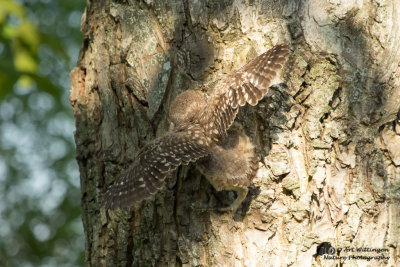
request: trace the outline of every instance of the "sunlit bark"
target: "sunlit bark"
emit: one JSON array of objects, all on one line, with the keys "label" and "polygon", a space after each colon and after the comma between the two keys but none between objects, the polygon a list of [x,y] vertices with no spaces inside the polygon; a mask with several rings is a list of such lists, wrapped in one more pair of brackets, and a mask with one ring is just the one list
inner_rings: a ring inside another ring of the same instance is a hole
[{"label": "sunlit bark", "polygon": [[[359,266],[373,263],[394,266],[400,263],[399,241],[400,237],[400,126],[399,122],[400,92],[400,3],[395,0],[321,1],[317,0],[299,1],[150,1],[92,1],[81,23],[85,39],[78,65],[71,73],[71,102],[75,112],[77,155],[81,174],[83,219],[86,236],[87,266],[308,266],[319,263],[333,266],[341,260],[329,260],[317,255],[317,247],[325,241],[335,248],[345,247],[385,248],[383,253],[365,252],[352,254],[366,256],[385,255],[387,261],[346,259],[346,265]],[[192,208],[192,203],[197,202],[211,206],[229,205],[235,197],[229,192],[217,193],[194,167],[182,167],[170,177],[166,189],[134,211],[113,212],[106,214],[101,204],[105,190],[121,173],[145,144],[168,130],[167,111],[173,98],[183,90],[211,86],[221,73],[228,73],[278,43],[290,43],[294,51],[290,70],[286,77],[287,88],[273,88],[258,106],[242,108],[237,118],[256,147],[260,162],[260,168],[247,199],[236,215],[212,211],[202,212]],[[342,251],[340,256],[348,256],[352,253]]]}]

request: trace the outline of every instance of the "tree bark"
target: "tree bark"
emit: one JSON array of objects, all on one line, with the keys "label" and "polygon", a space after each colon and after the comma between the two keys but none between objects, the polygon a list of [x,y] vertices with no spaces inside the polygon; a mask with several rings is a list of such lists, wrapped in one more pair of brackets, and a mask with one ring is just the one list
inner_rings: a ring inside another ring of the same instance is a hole
[{"label": "tree bark", "polygon": [[[307,0],[256,1],[252,0],[197,1],[181,0],[157,1],[108,1],[89,1],[81,23],[84,39],[78,65],[71,73],[71,99],[76,121],[75,135],[82,190],[82,215],[86,238],[86,260],[88,266],[317,266],[334,266],[340,262],[348,266],[378,265],[399,266],[400,262],[400,77],[400,2],[396,0]],[[290,43],[294,51],[286,81],[287,88],[276,87],[255,107],[246,106],[240,110],[237,118],[256,147],[260,162],[260,170],[241,209],[234,215],[212,211],[201,212],[191,207],[193,203],[221,206],[230,204],[234,198],[233,193],[215,191],[193,166],[181,167],[168,179],[166,188],[140,206],[127,211],[105,212],[101,205],[105,191],[134,159],[141,147],[151,140],[166,133],[169,127],[167,116],[171,102],[178,93],[188,89],[208,90],[221,74],[228,73],[278,43]],[[335,256],[386,256],[384,260],[358,258],[328,259],[316,250],[330,248],[381,248],[384,252],[369,251],[347,252],[343,250]]]}]

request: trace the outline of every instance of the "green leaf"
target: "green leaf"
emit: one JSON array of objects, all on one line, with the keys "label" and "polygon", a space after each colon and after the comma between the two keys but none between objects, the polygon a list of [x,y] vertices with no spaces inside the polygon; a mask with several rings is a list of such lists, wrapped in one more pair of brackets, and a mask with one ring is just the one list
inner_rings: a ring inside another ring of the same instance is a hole
[{"label": "green leaf", "polygon": [[36,73],[38,64],[37,63],[37,62],[27,50],[23,49],[19,49],[15,51],[14,62],[15,68],[17,71],[33,73]]}]

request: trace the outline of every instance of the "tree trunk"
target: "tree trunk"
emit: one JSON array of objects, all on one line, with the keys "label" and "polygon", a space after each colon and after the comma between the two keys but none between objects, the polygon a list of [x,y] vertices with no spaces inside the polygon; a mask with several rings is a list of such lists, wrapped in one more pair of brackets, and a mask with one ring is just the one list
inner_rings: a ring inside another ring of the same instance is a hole
[{"label": "tree trunk", "polygon": [[[77,157],[81,174],[83,221],[86,238],[86,260],[88,266],[290,266],[334,266],[340,262],[348,266],[379,265],[400,266],[400,77],[400,2],[396,0],[307,0],[236,0],[214,0],[122,1],[89,1],[82,22],[84,40],[78,66],[71,73],[71,102],[75,113]],[[166,133],[169,127],[167,116],[171,102],[178,93],[188,89],[208,89],[222,73],[228,73],[278,43],[290,43],[294,51],[286,81],[287,88],[274,87],[256,107],[247,106],[241,109],[237,118],[244,126],[247,134],[255,145],[260,159],[260,169],[246,200],[236,215],[214,211],[200,211],[192,208],[193,203],[220,206],[230,204],[235,197],[231,192],[217,193],[193,166],[182,166],[167,179],[167,186],[151,200],[132,210],[105,212],[101,205],[105,191],[134,159],[141,147],[151,140]],[[385,259],[365,259],[379,255]]]}]

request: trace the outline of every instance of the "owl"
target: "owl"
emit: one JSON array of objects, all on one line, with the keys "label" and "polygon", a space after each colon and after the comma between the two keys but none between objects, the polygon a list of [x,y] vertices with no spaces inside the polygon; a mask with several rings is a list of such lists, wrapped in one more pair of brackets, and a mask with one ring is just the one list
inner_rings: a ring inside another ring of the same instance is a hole
[{"label": "owl", "polygon": [[226,209],[235,212],[247,195],[249,185],[257,170],[258,160],[254,155],[254,148],[240,125],[235,124],[229,129],[235,119],[239,106],[243,106],[247,103],[254,106],[264,97],[270,86],[281,82],[281,74],[290,52],[288,44],[280,44],[260,55],[241,68],[225,76],[218,82],[209,95],[197,90],[188,90],[177,96],[171,105],[169,117],[174,126],[172,130],[163,136],[152,141],[142,149],[136,159],[106,192],[103,202],[106,209],[125,208],[149,198],[165,186],[165,177],[180,165],[198,161],[197,167],[217,191],[224,190],[232,190],[237,192],[237,199]]}]

